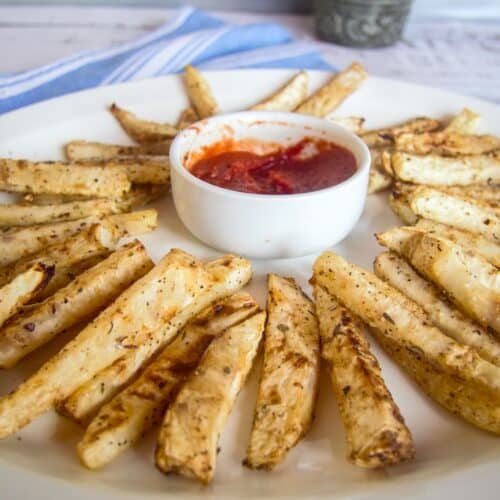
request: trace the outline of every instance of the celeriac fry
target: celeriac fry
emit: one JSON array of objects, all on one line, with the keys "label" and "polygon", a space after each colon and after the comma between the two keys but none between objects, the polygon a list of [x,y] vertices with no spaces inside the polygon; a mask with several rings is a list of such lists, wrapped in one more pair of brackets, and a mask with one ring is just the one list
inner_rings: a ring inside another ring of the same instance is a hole
[{"label": "celeriac fry", "polygon": [[421,219],[416,223],[416,228],[423,231],[432,233],[450,240],[457,244],[474,253],[477,253],[497,267],[500,267],[500,246],[492,241],[480,235],[465,231],[427,219]]},{"label": "celeriac fry", "polygon": [[61,283],[59,275],[67,272],[75,265],[87,259],[97,256],[105,254],[115,247],[119,239],[119,234],[111,224],[107,223],[93,225],[61,243],[49,246],[37,253],[26,257],[9,266],[0,269],[0,283],[4,283],[12,280],[16,276],[24,272],[37,263],[41,263],[47,266],[54,266],[54,275],[51,281],[45,289],[44,292],[52,293],[56,290],[52,282],[55,281]]},{"label": "celeriac fry", "polygon": [[392,229],[376,236],[380,244],[387,247],[406,258],[419,273],[429,279],[446,292],[449,299],[466,314],[473,318],[485,327],[490,327],[500,334],[500,271],[481,256],[473,254],[449,240],[433,234],[420,231],[415,228],[403,228]]},{"label": "celeriac fry", "polygon": [[[124,171],[131,182],[139,184],[168,184],[170,177],[170,164],[168,156],[161,157],[159,156],[153,156],[149,157],[127,158],[118,158],[110,160],[105,166],[107,168],[120,168]],[[126,197],[127,193],[123,196]]]},{"label": "celeriac fry", "polygon": [[405,153],[395,152],[391,158],[392,169],[396,178],[403,181],[418,184],[425,184],[439,186],[466,186],[472,184],[500,184],[500,160],[487,155],[467,156],[450,158],[434,155],[418,156]]},{"label": "celeriac fry", "polygon": [[[48,194],[44,193],[40,194],[27,193],[22,196],[22,205],[35,205],[39,206],[54,205],[58,205],[80,201],[87,201],[92,200],[103,199],[91,196],[75,195],[53,194]],[[106,199],[114,199],[112,198],[103,198]],[[128,190],[127,194],[131,192]]]},{"label": "celeriac fry", "polygon": [[23,306],[35,298],[51,279],[54,269],[52,266],[48,266],[38,263],[28,269],[14,278],[11,282],[0,288],[0,327],[10,318],[16,314]]},{"label": "celeriac fry", "polygon": [[449,133],[469,134],[473,134],[477,132],[478,127],[481,120],[481,115],[474,112],[467,108],[464,108],[454,117],[444,129],[444,132]]},{"label": "celeriac fry", "polygon": [[341,103],[359,87],[368,76],[366,71],[360,63],[354,62],[346,69],[336,74],[323,86],[295,110],[299,113],[321,117],[325,116],[340,106]]},{"label": "celeriac fry", "polygon": [[[78,422],[85,423],[94,416],[101,406],[107,402],[126,386],[130,383],[144,364],[154,353],[155,345],[145,344],[137,347],[97,373],[87,382],[83,384],[68,397],[58,405],[58,411]],[[242,265],[241,260],[230,258],[220,258],[206,264],[206,270],[217,275],[221,274],[223,278],[219,284],[213,287],[213,293],[219,293],[221,286],[223,291],[227,289],[227,293],[231,293],[241,286],[239,280],[232,277],[244,273],[244,280],[249,279],[249,274],[239,269]]]},{"label": "celeriac fry", "polygon": [[413,457],[415,453],[411,434],[405,423],[400,411],[384,381],[379,363],[372,353],[368,342],[364,334],[364,325],[346,309],[338,304],[329,293],[319,286],[314,286],[314,295],[320,328],[322,357],[327,366],[336,399],[345,428],[348,448],[348,459],[357,466],[369,468],[377,468],[400,463]]},{"label": "celeriac fry", "polygon": [[317,393],[320,363],[319,331],[313,303],[304,294],[292,278],[284,278],[271,273],[268,277],[268,319],[266,325],[264,347],[264,360],[257,398],[251,435],[244,464],[251,468],[271,469],[284,460],[286,453],[304,437],[312,422]]},{"label": "celeriac fry", "polygon": [[409,133],[398,135],[395,139],[395,148],[400,151],[417,154],[454,155],[481,155],[493,152],[500,149],[500,138],[492,135],[483,135],[463,134],[452,132],[440,131],[442,132],[431,132],[419,134]]},{"label": "celeriac fry", "polygon": [[500,243],[500,219],[499,212],[488,205],[477,200],[456,196],[434,189],[423,187],[419,187],[410,194],[409,199],[410,206],[413,212],[418,216],[474,233],[480,234],[496,243]]},{"label": "celeriac fry", "polygon": [[14,318],[0,330],[0,368],[8,368],[14,365],[21,359],[65,330],[91,318],[108,305],[130,285],[150,270],[153,265],[141,243],[136,240],[113,253],[108,258],[81,274],[73,281],[43,302]]},{"label": "celeriac fry", "polygon": [[11,229],[0,233],[0,245],[2,249],[0,256],[0,266],[6,266],[28,255],[36,253],[48,246],[63,242],[72,236],[94,224],[110,222],[122,237],[127,236],[135,236],[149,232],[155,229],[157,224],[157,211],[152,209],[100,217],[93,216],[78,220]]},{"label": "celeriac fry", "polygon": [[194,123],[199,120],[198,112],[192,107],[186,107],[181,113],[177,122],[176,126],[179,131],[186,128]]},{"label": "celeriac fry", "polygon": [[110,111],[120,124],[126,133],[134,140],[141,145],[164,143],[170,141],[178,132],[176,127],[168,123],[160,123],[141,119],[131,112],[119,107],[114,103],[110,106]]},{"label": "celeriac fry", "polygon": [[73,141],[66,143],[64,148],[66,159],[73,161],[98,160],[103,161],[110,160],[119,157],[133,157],[147,155],[158,155],[165,156],[169,154],[171,140],[167,139],[159,142],[154,142],[136,146],[130,146],[100,143],[101,142],[77,141]]},{"label": "celeriac fry", "polygon": [[344,117],[332,116],[328,116],[326,119],[331,122],[337,124],[354,133],[358,135],[362,134],[365,119],[361,117],[349,116]]},{"label": "celeriac fry", "polygon": [[53,205],[19,205],[15,204],[5,205],[0,205],[0,227],[19,226],[27,226],[55,222],[79,219],[91,216],[105,215],[120,212],[120,208],[114,200],[98,198],[88,200],[76,201]]},{"label": "celeriac fry", "polygon": [[276,111],[293,111],[307,98],[309,78],[307,72],[302,70],[295,75],[277,91],[253,106],[249,109],[255,110]]},{"label": "celeriac fry", "polygon": [[124,197],[117,201],[120,208],[124,211],[126,211],[142,207],[160,198],[169,192],[170,188],[169,184],[133,184],[131,189]]},{"label": "celeriac fry", "polygon": [[98,372],[112,363],[126,352],[133,352],[140,346],[150,346],[152,355],[167,344],[187,322],[211,302],[233,292],[249,280],[252,268],[248,261],[230,256],[223,259],[219,271],[208,270],[192,256],[175,248],[169,252],[151,271],[130,286],[57,354],[10,394],[0,400],[0,439],[14,433],[70,395],[73,391],[89,380]]},{"label": "celeriac fry", "polygon": [[262,337],[266,313],[260,312],[241,323],[228,329],[220,336],[213,340],[205,352],[197,368],[181,388],[176,398],[167,411],[159,434],[155,457],[157,467],[164,472],[173,472],[197,479],[205,484],[211,483],[215,473],[217,450],[220,435],[238,394],[243,386],[250,371]]},{"label": "celeriac fry", "polygon": [[349,262],[332,252],[325,252],[314,263],[314,279],[316,284],[323,287],[370,326],[384,349],[391,345],[390,353],[430,396],[446,408],[476,426],[500,435],[500,368],[481,358],[473,348],[459,344],[432,325],[426,313],[414,302],[397,290],[370,273]]},{"label": "celeriac fry", "polygon": [[80,459],[89,468],[94,469],[99,468],[109,463],[139,439],[154,425],[160,423],[167,407],[173,400],[181,385],[197,366],[202,355],[212,340],[227,329],[256,313],[259,307],[251,296],[245,293],[237,293],[227,299],[213,303],[192,320],[185,328],[140,375],[136,380],[101,408],[99,412],[91,422],[77,448]]},{"label": "celeriac fry", "polygon": [[482,358],[500,367],[500,343],[493,335],[456,309],[445,297],[439,288],[423,278],[402,258],[392,252],[384,252],[377,257],[374,263],[374,271],[377,276],[387,282],[422,307],[434,324],[443,332],[458,342],[473,347]]},{"label": "celeriac fry", "polygon": [[410,132],[417,134],[437,130],[441,125],[441,121],[425,117],[417,117],[399,125],[368,131],[362,134],[363,141],[370,147],[393,147],[395,136]]},{"label": "celeriac fry", "polygon": [[408,194],[400,183],[396,183],[393,187],[388,199],[388,202],[391,209],[397,216],[401,218],[403,222],[409,225],[413,225],[418,221],[418,217],[412,210],[409,204]]},{"label": "celeriac fry", "polygon": [[385,189],[391,186],[392,182],[392,177],[382,170],[381,166],[382,158],[382,154],[383,150],[373,149],[371,152],[371,166],[369,175],[368,194],[376,193]]},{"label": "celeriac fry", "polygon": [[26,160],[0,159],[0,188],[6,191],[57,194],[82,195],[100,197],[107,197],[120,196],[130,190],[130,183],[125,172],[120,167],[87,166],[66,164],[62,162],[33,162]]},{"label": "celeriac fry", "polygon": [[196,111],[200,119],[208,118],[218,112],[218,105],[214,97],[207,81],[199,70],[191,65],[187,65],[185,68],[184,78],[189,99],[192,105]]}]

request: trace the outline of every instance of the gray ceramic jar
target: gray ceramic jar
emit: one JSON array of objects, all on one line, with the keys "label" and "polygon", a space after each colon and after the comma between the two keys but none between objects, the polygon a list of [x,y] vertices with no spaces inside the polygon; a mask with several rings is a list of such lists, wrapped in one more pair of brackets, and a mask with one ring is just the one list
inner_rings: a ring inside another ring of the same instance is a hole
[{"label": "gray ceramic jar", "polygon": [[358,47],[381,47],[393,44],[400,39],[412,4],[413,0],[315,0],[315,23],[317,35],[323,40],[343,45]]}]

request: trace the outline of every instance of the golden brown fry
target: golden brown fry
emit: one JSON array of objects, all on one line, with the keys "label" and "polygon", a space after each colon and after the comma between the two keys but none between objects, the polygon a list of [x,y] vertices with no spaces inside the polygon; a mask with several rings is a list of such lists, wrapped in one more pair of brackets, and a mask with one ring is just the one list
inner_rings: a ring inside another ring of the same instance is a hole
[{"label": "golden brown fry", "polygon": [[33,255],[28,256],[18,261],[13,265],[0,269],[0,283],[8,282],[38,263],[54,267],[53,277],[38,298],[42,299],[52,294],[59,288],[67,284],[75,266],[79,265],[83,261],[107,254],[117,245],[120,236],[113,226],[107,223],[93,225],[61,243],[50,246]]},{"label": "golden brown fry", "polygon": [[[150,344],[140,345],[99,372],[91,379],[76,390],[63,402],[59,406],[59,411],[76,421],[85,423],[98,411],[101,406],[112,398],[130,382],[144,364],[154,353],[155,346]],[[206,266],[207,271],[220,277],[219,283],[214,286],[212,292],[217,299],[219,292],[224,296],[237,290],[250,276],[248,262],[229,256],[209,262]]]},{"label": "golden brown fry", "polygon": [[442,331],[458,342],[473,347],[478,353],[482,357],[493,364],[500,367],[500,342],[490,333],[462,313],[446,300],[440,289],[420,276],[406,261],[393,252],[384,252],[377,257],[374,263],[374,271],[377,276],[396,288],[424,309],[433,323]]},{"label": "golden brown fry", "polygon": [[156,452],[156,465],[163,472],[173,472],[197,479],[205,484],[211,483],[215,473],[218,440],[238,394],[243,386],[250,371],[262,337],[266,313],[260,312],[241,323],[228,329],[220,336],[212,341],[195,372],[182,387],[174,402],[167,411],[159,434]]},{"label": "golden brown fry", "polygon": [[26,160],[0,159],[0,188],[7,191],[20,192],[78,195],[101,197],[110,197],[124,195],[130,188],[130,183],[125,172],[117,167],[110,167],[74,165],[61,162],[33,162]]},{"label": "golden brown fry", "polygon": [[348,459],[357,466],[369,468],[377,468],[400,463],[413,457],[415,452],[412,437],[395,402],[382,377],[380,365],[372,353],[364,332],[365,326],[346,309],[338,304],[332,296],[321,287],[314,286],[314,295],[320,328],[322,358],[326,362],[336,398],[345,428],[348,447]]},{"label": "golden brown fry", "polygon": [[481,120],[481,115],[474,112],[467,108],[464,108],[454,117],[452,119],[446,127],[445,126],[444,132],[449,133],[469,134],[473,134],[477,132],[477,129]]},{"label": "golden brown fry", "polygon": [[383,150],[373,149],[371,152],[371,167],[369,175],[368,194],[372,194],[386,189],[392,185],[392,177],[385,172],[382,168],[382,156]]},{"label": "golden brown fry", "polygon": [[418,216],[474,233],[479,234],[498,244],[500,243],[500,219],[499,212],[488,205],[477,200],[456,196],[434,189],[423,187],[418,187],[409,197],[409,201],[411,209]]},{"label": "golden brown fry", "polygon": [[500,149],[500,138],[492,135],[481,135],[463,134],[452,132],[440,131],[442,132],[431,132],[419,134],[409,133],[398,135],[395,139],[395,147],[397,150],[415,154],[456,155],[481,155],[493,152]]},{"label": "golden brown fry", "polygon": [[124,197],[117,201],[120,208],[125,211],[143,207],[143,206],[153,202],[169,193],[170,188],[170,184],[133,184],[131,189]]},{"label": "golden brown fry", "polygon": [[316,284],[323,287],[370,326],[377,340],[432,398],[451,411],[478,427],[500,435],[500,368],[481,358],[473,348],[461,345],[430,324],[428,316],[417,304],[369,272],[362,269],[332,252],[325,252],[314,263],[314,279]]},{"label": "golden brown fry", "polygon": [[276,111],[293,111],[307,98],[309,78],[306,71],[301,71],[296,74],[277,91],[253,106],[249,109],[255,110]]},{"label": "golden brown fry", "polygon": [[402,183],[395,183],[389,196],[388,202],[391,209],[403,222],[409,225],[413,225],[418,221],[418,217],[412,210],[409,204],[408,192]]},{"label": "golden brown fry", "polygon": [[337,124],[350,131],[358,135],[362,134],[365,119],[361,117],[350,116],[342,117],[334,116],[330,116],[325,119],[331,122]]},{"label": "golden brown fry", "polygon": [[208,118],[218,112],[218,105],[214,97],[207,81],[199,70],[191,65],[186,65],[185,70],[184,77],[188,96],[191,103],[198,115],[200,119]]},{"label": "golden brown fry", "polygon": [[19,226],[29,226],[46,223],[74,220],[92,216],[96,216],[117,213],[121,211],[118,205],[114,200],[99,198],[87,200],[75,201],[60,204],[50,205],[0,205],[0,227]]},{"label": "golden brown fry", "polygon": [[363,141],[370,147],[392,147],[396,136],[410,132],[416,134],[433,131],[437,129],[441,126],[441,121],[425,117],[417,117],[401,124],[391,127],[387,127],[375,130],[368,131],[362,134]]},{"label": "golden brown fry", "polygon": [[[170,163],[168,157],[150,156],[151,157],[128,158],[117,158],[109,161],[105,166],[107,168],[118,168],[123,169],[131,182],[138,184],[168,184],[170,179]],[[127,197],[127,193],[122,197]]]},{"label": "golden brown fry", "polygon": [[323,117],[334,110],[350,95],[357,89],[368,76],[366,71],[361,64],[355,62],[347,68],[333,76],[331,80],[322,87],[312,96],[300,105],[296,110],[299,113]]},{"label": "golden brown fry", "polygon": [[53,266],[48,266],[38,263],[28,269],[14,278],[14,279],[4,286],[0,288],[0,327],[10,318],[16,314],[23,306],[38,296],[39,292],[45,287],[52,277],[54,269]]},{"label": "golden brown fry", "polygon": [[85,141],[71,141],[64,146],[66,158],[71,161],[97,160],[102,161],[110,160],[119,157],[132,157],[154,155],[165,156],[169,154],[171,140],[167,139],[159,142],[154,142],[136,146],[128,146]]},{"label": "golden brown fry", "polygon": [[456,228],[433,221],[425,219],[421,219],[416,223],[416,228],[423,231],[432,233],[450,240],[463,247],[467,250],[480,255],[497,267],[500,267],[500,246],[492,241],[480,235],[461,230]]},{"label": "golden brown fry", "polygon": [[0,400],[0,438],[14,433],[70,395],[77,388],[88,381],[98,372],[126,353],[138,351],[140,347],[149,346],[151,355],[166,345],[189,320],[215,299],[226,296],[242,286],[250,278],[251,266],[249,262],[232,256],[226,257],[220,269],[212,272],[190,255],[174,248],[149,273],[135,282],[57,354],[10,394]]},{"label": "golden brown fry", "polygon": [[99,412],[91,422],[78,446],[78,453],[83,463],[91,469],[99,468],[109,463],[139,439],[154,425],[160,423],[167,407],[173,400],[181,385],[197,366],[202,355],[212,340],[234,325],[244,320],[258,311],[258,305],[251,296],[245,293],[237,293],[229,298],[213,303],[192,320],[185,328],[140,375],[136,380],[101,408]]},{"label": "golden brown fry", "polygon": [[403,227],[390,230],[376,236],[379,243],[405,257],[418,272],[429,279],[446,292],[449,299],[466,314],[473,318],[486,328],[490,327],[500,334],[500,273],[497,268],[478,255],[472,254],[459,245],[437,235],[420,231],[416,229]]},{"label": "golden brown fry", "polygon": [[418,156],[405,153],[395,152],[391,158],[392,169],[396,178],[403,181],[418,184],[425,184],[437,186],[466,186],[472,184],[500,184],[500,160],[487,155],[467,156],[450,158],[434,155]]},{"label": "golden brown fry", "polygon": [[120,124],[126,133],[134,140],[142,145],[149,144],[164,143],[170,141],[178,132],[176,127],[168,123],[160,123],[141,119],[131,112],[119,107],[114,103],[110,106],[110,111]]},{"label": "golden brown fry", "polygon": [[186,107],[181,113],[177,122],[176,126],[179,131],[186,128],[194,123],[199,120],[198,112],[192,107]]},{"label": "golden brown fry", "polygon": [[153,209],[134,212],[98,217],[93,216],[78,220],[20,228],[14,228],[0,233],[0,245],[2,249],[0,256],[0,265],[5,266],[27,256],[38,252],[49,246],[63,242],[72,236],[96,223],[104,222],[110,222],[118,232],[121,237],[130,236],[135,236],[149,232],[155,229],[157,224],[157,212]]},{"label": "golden brown fry", "polygon": [[268,320],[266,324],[264,347],[264,360],[256,404],[251,436],[244,464],[251,468],[260,468],[271,469],[283,461],[287,453],[304,437],[312,422],[318,384],[320,362],[319,331],[313,303],[304,294],[292,278],[284,278],[271,273],[268,277]]},{"label": "golden brown fry", "polygon": [[134,282],[148,272],[153,265],[141,243],[136,240],[113,253],[109,257],[83,273],[65,287],[59,290],[45,301],[38,304],[17,316],[0,330],[0,368],[8,368],[13,366],[21,359],[62,332],[86,320],[90,319],[109,304]]}]

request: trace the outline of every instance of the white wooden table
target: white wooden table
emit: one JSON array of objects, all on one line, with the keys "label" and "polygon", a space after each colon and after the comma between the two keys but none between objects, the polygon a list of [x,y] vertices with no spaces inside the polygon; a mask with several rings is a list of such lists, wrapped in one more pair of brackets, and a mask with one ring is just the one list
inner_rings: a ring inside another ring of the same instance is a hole
[{"label": "white wooden table", "polygon": [[[316,42],[328,61],[340,68],[355,60],[361,61],[373,75],[420,83],[490,100],[500,103],[500,7],[498,15],[494,12],[483,19],[464,19],[459,16],[450,17],[436,16],[429,17],[413,16],[408,26],[403,40],[394,47],[382,49],[362,50]],[[169,9],[125,7],[121,8],[91,7],[23,7],[0,7],[0,73],[16,72],[36,67],[82,50],[106,46],[135,38],[147,32],[166,20],[173,13]],[[272,15],[214,12],[227,21],[238,23],[267,20],[278,22],[285,26],[298,38],[315,40],[310,16]]]}]

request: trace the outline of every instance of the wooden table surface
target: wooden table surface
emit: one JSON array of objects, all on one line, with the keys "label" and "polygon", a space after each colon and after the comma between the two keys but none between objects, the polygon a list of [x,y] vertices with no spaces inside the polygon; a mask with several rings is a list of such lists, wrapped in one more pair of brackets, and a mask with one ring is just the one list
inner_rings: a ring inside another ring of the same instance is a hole
[{"label": "wooden table surface", "polygon": [[[402,41],[393,47],[382,49],[353,49],[316,41],[326,60],[340,68],[355,60],[361,61],[371,74],[428,85],[493,101],[500,102],[500,16],[495,11],[482,18],[465,19],[460,16],[412,17]],[[136,38],[164,22],[172,13],[170,9],[122,7],[68,7],[0,6],[0,73],[16,72],[36,67],[82,50],[107,46]],[[240,23],[266,20],[280,23],[289,29],[297,38],[315,40],[311,16],[275,15],[252,14],[237,12],[213,12],[229,22]]]}]

